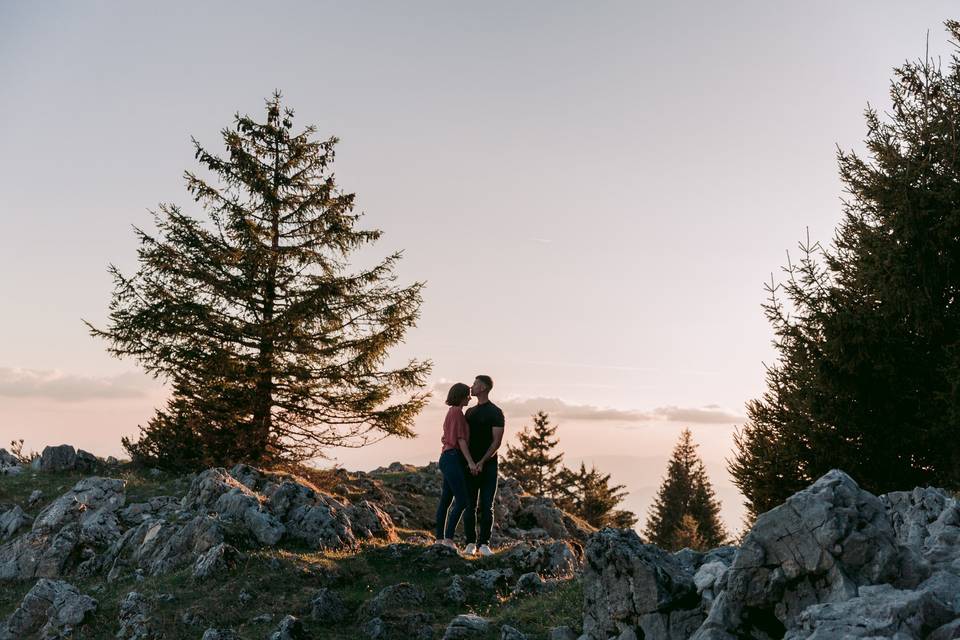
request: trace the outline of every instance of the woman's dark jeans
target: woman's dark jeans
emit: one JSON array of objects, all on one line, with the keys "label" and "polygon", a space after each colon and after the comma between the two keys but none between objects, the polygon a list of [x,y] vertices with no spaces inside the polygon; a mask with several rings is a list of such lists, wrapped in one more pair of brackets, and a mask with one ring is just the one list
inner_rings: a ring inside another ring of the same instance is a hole
[{"label": "woman's dark jeans", "polygon": [[[479,474],[475,476],[467,472],[468,496],[469,503],[464,516],[464,527],[467,543],[477,543],[481,545],[489,543],[494,517],[493,507],[498,483],[498,460],[494,458],[485,462]],[[476,532],[476,515],[479,510],[480,526],[479,537]]]},{"label": "woman's dark jeans", "polygon": [[457,449],[448,449],[441,454],[439,461],[439,467],[443,475],[443,486],[436,516],[436,523],[435,534],[437,539],[445,538],[452,539],[462,515],[469,503],[466,475],[467,473],[462,454]]}]

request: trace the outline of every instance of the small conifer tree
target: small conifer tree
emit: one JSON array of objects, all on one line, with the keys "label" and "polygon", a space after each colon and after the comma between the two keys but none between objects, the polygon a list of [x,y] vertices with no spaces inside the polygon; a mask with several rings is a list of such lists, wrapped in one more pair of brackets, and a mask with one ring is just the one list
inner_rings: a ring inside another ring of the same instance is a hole
[{"label": "small conifer tree", "polygon": [[[666,476],[649,511],[644,533],[649,542],[667,550],[676,551],[686,546],[699,550],[713,548],[726,542],[728,536],[719,516],[720,505],[707,476],[703,463],[698,454],[689,429],[684,429],[672,453]],[[692,525],[696,535],[691,530]]]},{"label": "small conifer tree", "polygon": [[515,478],[526,491],[534,495],[551,497],[555,496],[557,479],[564,453],[554,453],[559,441],[556,435],[558,425],[550,425],[548,414],[539,410],[533,417],[533,428],[526,427],[519,433],[517,446],[508,445],[505,457],[500,467],[502,474]]}]

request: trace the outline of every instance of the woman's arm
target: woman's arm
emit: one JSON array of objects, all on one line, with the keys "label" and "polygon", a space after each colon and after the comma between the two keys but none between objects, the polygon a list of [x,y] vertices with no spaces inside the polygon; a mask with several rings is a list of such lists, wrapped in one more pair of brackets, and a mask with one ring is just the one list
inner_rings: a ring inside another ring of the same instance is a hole
[{"label": "woman's arm", "polygon": [[472,458],[469,448],[468,443],[466,439],[461,436],[458,440],[458,444],[460,449],[464,456],[468,464],[468,466],[472,471],[476,464]]}]

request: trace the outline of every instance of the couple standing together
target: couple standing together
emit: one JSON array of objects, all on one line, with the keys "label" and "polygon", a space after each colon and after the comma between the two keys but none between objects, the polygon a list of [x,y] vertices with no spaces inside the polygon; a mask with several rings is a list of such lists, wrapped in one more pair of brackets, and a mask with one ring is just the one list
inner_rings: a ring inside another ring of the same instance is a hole
[{"label": "couple standing together", "polygon": [[[489,543],[493,520],[493,506],[498,480],[497,451],[502,442],[505,424],[503,412],[488,399],[493,386],[493,380],[487,375],[477,375],[471,388],[463,383],[456,383],[450,388],[446,401],[449,408],[443,424],[442,445],[439,467],[443,475],[443,486],[436,517],[436,538],[443,544],[456,548],[453,538],[458,523],[463,516],[466,542],[465,554],[493,555]],[[478,403],[464,411],[472,394]],[[479,534],[476,526],[479,518]]]}]

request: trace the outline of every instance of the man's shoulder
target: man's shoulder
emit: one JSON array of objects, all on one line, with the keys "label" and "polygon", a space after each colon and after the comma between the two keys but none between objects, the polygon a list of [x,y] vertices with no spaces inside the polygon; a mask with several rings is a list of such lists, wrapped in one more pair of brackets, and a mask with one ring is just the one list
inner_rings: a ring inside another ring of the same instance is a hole
[{"label": "man's shoulder", "polygon": [[493,403],[489,401],[489,407],[488,411],[489,411],[503,418],[503,412],[500,407]]}]

